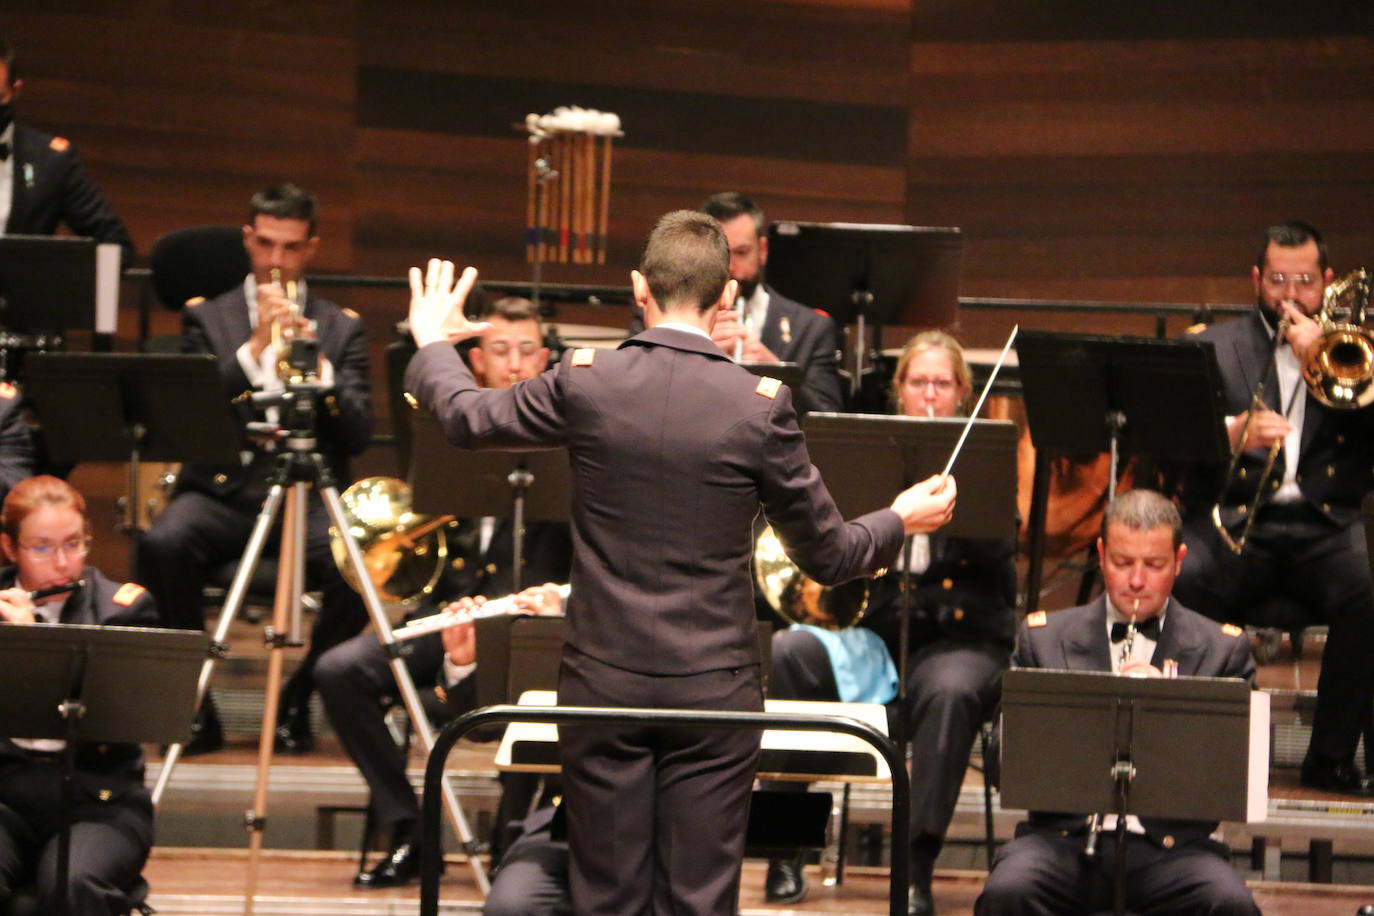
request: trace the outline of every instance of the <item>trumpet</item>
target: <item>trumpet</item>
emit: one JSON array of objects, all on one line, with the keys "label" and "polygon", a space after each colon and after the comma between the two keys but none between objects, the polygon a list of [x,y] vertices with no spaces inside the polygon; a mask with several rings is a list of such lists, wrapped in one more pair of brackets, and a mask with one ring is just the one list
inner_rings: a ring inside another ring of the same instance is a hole
[{"label": "trumpet", "polygon": [[[518,593],[491,600],[470,611],[444,612],[417,619],[393,631],[393,637],[398,642],[412,639],[475,620],[519,612],[517,603]],[[570,593],[570,583],[556,585],[555,589],[561,601],[566,601]],[[542,592],[535,596],[542,605]]]},{"label": "trumpet", "polygon": [[274,320],[271,329],[271,340],[273,351],[276,356],[276,367],[278,378],[284,383],[298,383],[303,381],[300,371],[293,366],[291,358],[292,345],[296,337],[296,325],[302,311],[298,300],[298,288],[296,280],[289,280],[282,285],[280,268],[270,268],[270,278],[272,283],[282,287],[291,305],[286,324],[279,320]]}]

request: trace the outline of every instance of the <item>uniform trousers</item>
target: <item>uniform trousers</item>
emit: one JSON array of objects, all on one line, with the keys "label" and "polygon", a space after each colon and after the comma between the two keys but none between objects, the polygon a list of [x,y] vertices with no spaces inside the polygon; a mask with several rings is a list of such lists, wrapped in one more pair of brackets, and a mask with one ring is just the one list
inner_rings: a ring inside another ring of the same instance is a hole
[{"label": "uniform trousers", "polygon": [[[213,569],[241,557],[262,504],[259,498],[241,494],[225,502],[198,491],[187,491],[174,498],[158,517],[154,525],[140,537],[138,553],[138,581],[152,591],[166,626],[194,630],[204,629],[202,590]],[[314,689],[313,668],[323,651],[357,634],[367,624],[367,613],[360,596],[345,582],[333,559],[329,542],[327,514],[318,493],[310,492],[306,530],[306,579],[322,590],[323,605],[311,632],[308,651],[284,691],[288,705],[304,704]],[[280,533],[280,516],[263,554],[275,558]]]},{"label": "uniform trousers", "polygon": [[[1085,839],[1082,834],[1067,836],[1052,830],[1018,831],[1018,837],[1000,849],[974,909],[975,916],[1066,916],[1112,910],[1116,845],[1114,837],[1104,834],[1099,841],[1095,859],[1084,854]],[[1193,914],[1219,914],[1251,916],[1260,913],[1239,874],[1213,844],[1187,844],[1165,849],[1144,836],[1132,834],[1127,838],[1126,901],[1128,910],[1141,916],[1189,916]]]},{"label": "uniform trousers", "polygon": [[[398,746],[386,724],[385,712],[401,699],[385,652],[375,634],[367,630],[323,652],[316,667],[315,679],[329,719],[346,752],[361,772],[369,788],[371,813],[378,826],[418,820],[419,812],[415,792],[406,774],[407,750]],[[437,633],[411,641],[405,663],[422,698],[431,695],[443,662],[442,639]]]},{"label": "uniform trousers", "polygon": [[1181,602],[1214,619],[1243,624],[1276,595],[1290,598],[1330,628],[1321,664],[1310,751],[1329,761],[1343,761],[1353,757],[1363,723],[1374,700],[1374,666],[1369,663],[1369,647],[1374,644],[1374,597],[1364,531],[1360,525],[1337,527],[1302,507],[1268,507],[1262,509],[1239,557],[1223,544],[1208,518],[1190,518],[1184,531],[1188,552],[1173,592]]},{"label": "uniform trousers", "polygon": [[[70,909],[71,916],[114,916],[126,913],[147,894],[140,875],[153,841],[153,816],[149,793],[140,782],[103,777],[95,778],[76,772],[69,865]],[[8,764],[0,768],[0,904],[15,890],[31,882],[37,886],[41,896],[40,913],[58,912],[54,895],[61,820],[61,768],[57,762]],[[96,786],[114,791],[103,801]]]},{"label": "uniform trousers", "polygon": [[569,856],[568,843],[553,839],[552,826],[555,809],[547,805],[538,809],[525,819],[523,833],[512,844],[501,859],[482,911],[483,916],[571,916],[572,910],[569,898]]},{"label": "uniform trousers", "polygon": [[[572,901],[578,915],[635,916],[652,913],[679,916],[725,916],[736,911],[750,796],[759,757],[760,731],[652,727],[563,727],[559,739],[569,831]],[[763,711],[759,666],[720,669],[679,676],[644,675],[601,663],[569,646],[564,646],[558,695],[562,705]]]},{"label": "uniform trousers", "polygon": [[[1000,693],[1000,676],[1009,663],[1007,649],[986,643],[941,638],[918,649],[908,659],[905,729],[912,744],[911,771],[911,838],[914,843],[922,836],[943,838],[956,806],[974,741],[983,722],[988,718]],[[828,656],[820,641],[807,631],[783,630],[773,635],[769,696],[781,699],[839,700]]]}]

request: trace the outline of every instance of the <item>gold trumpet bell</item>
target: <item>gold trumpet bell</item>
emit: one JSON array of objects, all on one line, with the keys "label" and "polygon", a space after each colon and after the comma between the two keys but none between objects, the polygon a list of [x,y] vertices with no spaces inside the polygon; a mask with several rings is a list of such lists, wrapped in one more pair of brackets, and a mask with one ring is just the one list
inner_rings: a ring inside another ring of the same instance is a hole
[{"label": "gold trumpet bell", "polygon": [[[383,601],[398,604],[412,601],[432,591],[439,579],[447,558],[447,529],[455,522],[452,515],[432,517],[411,512],[411,488],[400,479],[388,477],[370,477],[356,482],[339,496],[348,524],[348,534],[359,546],[369,578]],[[346,548],[337,528],[330,526],[331,552],[346,582],[357,591],[361,591],[361,584],[347,562]]]},{"label": "gold trumpet bell", "polygon": [[1344,275],[1326,288],[1321,309],[1316,318],[1322,329],[1322,334],[1312,345],[1303,361],[1302,374],[1312,395],[1323,404],[1333,408],[1354,409],[1374,403],[1374,333],[1364,326],[1371,293],[1371,277],[1365,269],[1359,268]]}]

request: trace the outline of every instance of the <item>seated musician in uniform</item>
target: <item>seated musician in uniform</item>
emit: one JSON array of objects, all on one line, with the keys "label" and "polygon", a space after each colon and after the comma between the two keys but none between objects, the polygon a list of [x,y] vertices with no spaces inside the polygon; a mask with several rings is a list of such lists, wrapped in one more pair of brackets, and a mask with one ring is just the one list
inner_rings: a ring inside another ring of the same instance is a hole
[{"label": "seated musician in uniform", "polygon": [[[384,722],[385,710],[398,701],[398,692],[384,651],[375,634],[368,630],[326,651],[316,667],[316,682],[330,719],[345,749],[368,782],[373,825],[391,831],[391,851],[375,867],[356,876],[354,884],[362,888],[392,887],[417,877],[420,859],[417,842],[418,804],[406,774],[407,755],[395,742]],[[513,549],[510,523],[502,518],[468,519],[451,540],[450,553],[455,555],[435,591],[411,616],[425,616],[438,610],[438,598],[450,600],[473,595],[497,597],[512,592],[511,560]],[[528,300],[510,297],[495,301],[485,319],[491,325],[468,355],[476,380],[485,387],[504,388],[542,372],[549,358],[537,312]],[[446,694],[449,709],[460,713],[474,706],[476,681],[471,627],[466,627],[466,642],[446,636],[453,645],[446,652],[438,633],[413,639],[406,663],[418,689],[424,692],[438,684]],[[571,537],[565,523],[533,523],[526,526],[525,582],[566,582],[571,568]]]},{"label": "seated musician in uniform", "polygon": [[[91,540],[83,496],[66,482],[47,475],[23,480],[10,490],[0,510],[0,547],[10,565],[0,571],[0,618],[11,624],[50,623],[125,626],[157,626],[158,618],[152,597],[139,585],[114,583],[85,562]],[[143,784],[144,758],[137,744],[82,744],[76,751],[76,787],[70,850],[70,913],[74,916],[115,916],[140,907],[148,890],[140,875],[153,841],[153,813],[149,794]],[[35,884],[40,895],[39,913],[55,913],[56,855],[61,825],[61,741],[0,738],[0,909],[17,889]],[[72,585],[71,591],[35,599],[33,591]]]},{"label": "seated musician in uniform", "polygon": [[[912,914],[932,914],[931,873],[957,802],[977,730],[994,708],[1012,644],[1015,594],[1014,540],[951,537],[938,533],[915,536],[911,570],[913,585],[906,681],[905,730],[913,746],[909,907]],[[861,656],[855,656],[855,640],[821,627],[796,627],[775,633],[769,696],[784,699],[890,702],[897,694],[895,661],[900,658],[900,574],[894,570],[872,582],[868,609],[858,626],[865,629]],[[894,376],[893,393],[898,414],[919,417],[954,417],[965,413],[973,385],[960,343],[942,331],[926,331],[915,336],[902,351]],[[801,857],[770,860],[764,895],[769,902],[795,902],[805,897],[806,885]]]},{"label": "seated musician in uniform", "polygon": [[[1113,670],[1121,674],[1159,677],[1170,662],[1178,675],[1254,679],[1256,668],[1241,627],[1217,623],[1185,607],[1170,595],[1187,551],[1176,506],[1157,492],[1137,489],[1121,494],[1107,507],[1097,545],[1106,593],[1090,604],[1052,613],[1034,612],[1022,623],[1012,661],[1016,667],[1092,671]],[[1035,812],[1016,829],[1016,838],[999,851],[974,912],[980,916],[1088,914],[1112,909],[1116,843],[1102,836],[1092,857],[1087,855],[1088,815]],[[1126,907],[1131,913],[1176,916],[1193,914],[1258,914],[1253,898],[1232,864],[1228,847],[1211,839],[1217,823],[1127,817]],[[1102,827],[1115,829],[1113,814]]]}]

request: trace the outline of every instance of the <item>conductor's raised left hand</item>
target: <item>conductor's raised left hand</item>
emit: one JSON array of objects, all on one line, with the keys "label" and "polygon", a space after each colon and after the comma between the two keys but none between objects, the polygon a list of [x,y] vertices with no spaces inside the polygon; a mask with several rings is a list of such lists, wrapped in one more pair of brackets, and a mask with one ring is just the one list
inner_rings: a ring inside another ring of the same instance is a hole
[{"label": "conductor's raised left hand", "polygon": [[409,324],[412,337],[419,348],[440,341],[455,343],[482,334],[489,326],[487,322],[471,322],[463,313],[463,307],[476,281],[478,273],[474,267],[466,267],[455,281],[455,264],[449,260],[430,259],[423,275],[418,267],[412,267],[409,272],[411,295],[409,310]]}]

